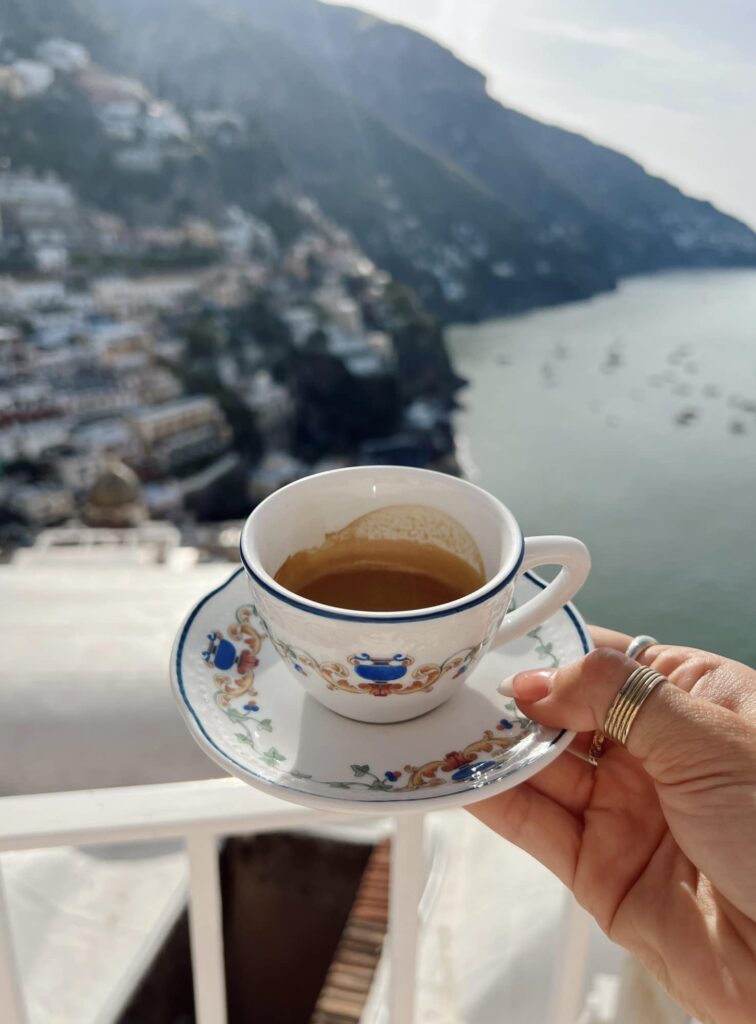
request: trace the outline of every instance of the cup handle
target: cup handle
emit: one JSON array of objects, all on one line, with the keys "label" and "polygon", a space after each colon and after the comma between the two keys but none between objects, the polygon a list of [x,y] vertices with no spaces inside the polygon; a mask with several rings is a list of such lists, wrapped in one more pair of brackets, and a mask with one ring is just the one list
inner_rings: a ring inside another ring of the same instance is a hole
[{"label": "cup handle", "polygon": [[590,553],[582,542],[574,538],[562,536],[527,537],[524,541],[524,556],[517,575],[536,566],[548,564],[559,564],[563,567],[556,577],[538,594],[506,616],[494,639],[492,646],[497,647],[510,642],[546,620],[574,597],[587,578],[591,564]]}]

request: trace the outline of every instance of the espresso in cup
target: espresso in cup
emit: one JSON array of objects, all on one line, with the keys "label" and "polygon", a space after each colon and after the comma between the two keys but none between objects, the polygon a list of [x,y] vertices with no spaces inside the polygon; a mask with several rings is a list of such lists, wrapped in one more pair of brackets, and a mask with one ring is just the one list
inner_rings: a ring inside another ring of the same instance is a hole
[{"label": "espresso in cup", "polygon": [[[308,476],[276,491],[253,510],[242,531],[241,555],[248,578],[253,609],[281,660],[313,699],[335,712],[360,721],[382,724],[407,720],[430,711],[459,692],[490,648],[515,640],[545,621],[573,597],[588,574],[590,560],[584,545],[572,538],[556,536],[524,538],[515,517],[498,499],[466,481],[448,475],[407,467],[363,466]],[[562,564],[561,573],[528,601],[509,611],[517,575],[540,564]]]},{"label": "espresso in cup", "polygon": [[387,506],[359,517],[340,530],[327,535],[322,544],[290,555],[275,574],[275,581],[288,590],[305,598],[333,607],[363,611],[403,611],[433,607],[457,600],[482,587],[486,581],[482,558],[474,540],[466,529],[449,515],[428,506],[410,504]]}]

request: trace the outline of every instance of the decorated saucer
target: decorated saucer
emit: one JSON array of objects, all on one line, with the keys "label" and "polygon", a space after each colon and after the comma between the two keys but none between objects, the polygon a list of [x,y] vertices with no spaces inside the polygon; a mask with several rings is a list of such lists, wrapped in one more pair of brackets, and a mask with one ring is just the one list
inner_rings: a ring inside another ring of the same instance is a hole
[{"label": "decorated saucer", "polygon": [[[513,701],[496,693],[497,682],[515,672],[534,667],[554,667],[582,657],[592,647],[583,620],[570,604],[524,637],[486,655],[472,677],[445,704],[413,720],[390,724],[361,723],[332,712],[311,698],[280,661],[255,610],[242,568],[195,606],[178,632],[170,662],[173,692],[192,735],[205,752],[225,770],[253,786],[291,802],[321,808],[373,814],[422,811],[470,803],[517,785],[552,762],[569,744],[573,733],[546,728],[523,717]],[[525,573],[516,584],[514,603],[524,602],[545,586],[533,573]]]}]

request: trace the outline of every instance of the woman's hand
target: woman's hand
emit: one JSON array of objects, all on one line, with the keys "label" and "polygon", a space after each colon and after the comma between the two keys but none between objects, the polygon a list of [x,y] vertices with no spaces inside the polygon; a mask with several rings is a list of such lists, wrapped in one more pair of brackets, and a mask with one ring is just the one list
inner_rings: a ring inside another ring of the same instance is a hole
[{"label": "woman's hand", "polygon": [[[742,664],[695,649],[654,644],[638,660],[666,676],[672,685],[659,685],[640,709],[624,748],[608,741],[596,768],[577,757],[563,756],[525,783],[469,809],[487,825],[536,857],[565,883],[611,939],[637,955],[682,1006],[708,1024],[752,1024],[756,1019],[756,672]],[[631,638],[598,627],[592,631],[599,648],[581,661],[556,670],[519,673],[510,683],[522,713],[543,724],[577,731],[573,749],[586,754],[593,731],[600,728],[618,690],[638,664],[622,655]]]}]

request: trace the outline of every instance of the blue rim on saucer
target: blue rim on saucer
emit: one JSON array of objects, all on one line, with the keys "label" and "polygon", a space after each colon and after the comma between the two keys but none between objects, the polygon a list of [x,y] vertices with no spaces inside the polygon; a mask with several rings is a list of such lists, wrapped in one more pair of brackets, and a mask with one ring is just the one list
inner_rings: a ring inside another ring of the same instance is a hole
[{"label": "blue rim on saucer", "polygon": [[[568,605],[524,637],[497,651],[489,652],[459,692],[435,710],[406,722],[378,725],[346,719],[317,703],[279,660],[257,617],[244,571],[240,569],[196,604],[177,634],[170,662],[173,692],[192,735],[205,752],[229,773],[268,793],[302,805],[373,814],[427,810],[473,802],[520,783],[546,766],[565,749],[574,734],[543,727],[523,717],[512,700],[496,693],[496,681],[524,668],[553,667],[579,658],[592,648],[585,626],[575,607]],[[521,603],[546,585],[529,571],[516,582],[514,604]]]}]

